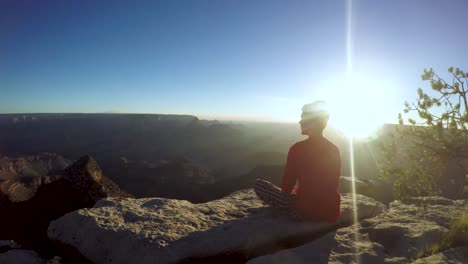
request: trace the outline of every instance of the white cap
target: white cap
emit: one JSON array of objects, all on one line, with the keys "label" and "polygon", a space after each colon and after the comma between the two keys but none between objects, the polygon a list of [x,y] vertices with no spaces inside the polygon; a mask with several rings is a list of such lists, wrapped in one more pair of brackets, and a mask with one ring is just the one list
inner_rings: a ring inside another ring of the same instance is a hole
[{"label": "white cap", "polygon": [[329,113],[327,105],[325,102],[320,100],[309,104],[307,104],[302,107],[302,111],[301,120],[306,121],[304,120],[308,120],[320,118],[327,118],[328,120],[329,114]]}]

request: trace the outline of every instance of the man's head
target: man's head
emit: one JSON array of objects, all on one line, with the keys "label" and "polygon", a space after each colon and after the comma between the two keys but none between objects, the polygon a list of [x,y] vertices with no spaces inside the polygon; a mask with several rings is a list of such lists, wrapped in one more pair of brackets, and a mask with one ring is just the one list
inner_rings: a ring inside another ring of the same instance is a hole
[{"label": "man's head", "polygon": [[326,103],[323,101],[316,101],[316,102],[304,105],[302,109],[301,121],[299,122],[301,126],[301,133],[305,135],[316,135],[320,134],[321,135],[326,126],[328,122],[329,116],[329,112],[328,112]]}]

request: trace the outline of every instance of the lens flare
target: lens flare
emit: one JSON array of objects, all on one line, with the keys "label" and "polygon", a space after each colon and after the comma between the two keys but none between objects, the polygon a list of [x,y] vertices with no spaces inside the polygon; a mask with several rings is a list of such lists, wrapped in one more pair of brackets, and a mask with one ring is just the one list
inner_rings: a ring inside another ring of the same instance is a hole
[{"label": "lens flare", "polygon": [[[359,241],[359,234],[358,215],[357,201],[356,192],[355,178],[354,159],[354,138],[353,134],[357,134],[357,131],[348,131],[352,133],[349,137],[350,163],[352,182],[353,211],[353,216],[355,231],[355,262],[360,264],[359,250],[357,246]],[[347,75],[348,83],[352,78],[352,0],[347,0],[347,37],[347,46],[346,44],[347,52]],[[348,125],[348,130],[351,130],[352,127]],[[354,94],[358,91],[353,90]],[[356,128],[356,124],[351,124],[355,126]]]},{"label": "lens flare", "polygon": [[352,191],[353,213],[353,218],[355,230],[355,259],[356,263],[360,263],[359,254],[359,250],[357,246],[359,243],[358,244],[359,238],[359,225],[357,224],[359,220],[358,217],[357,199],[356,194],[355,176],[354,159],[354,138],[350,137],[349,141],[350,157],[350,165],[352,181]]}]

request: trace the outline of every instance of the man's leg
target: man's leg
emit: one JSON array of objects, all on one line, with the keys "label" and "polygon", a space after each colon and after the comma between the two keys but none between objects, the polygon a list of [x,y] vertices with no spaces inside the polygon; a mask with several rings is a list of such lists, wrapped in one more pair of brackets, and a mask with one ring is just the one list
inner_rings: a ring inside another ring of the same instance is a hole
[{"label": "man's leg", "polygon": [[284,208],[291,208],[295,197],[294,195],[289,194],[281,192],[281,189],[275,185],[265,180],[257,179],[257,180],[254,186],[254,190],[257,195],[260,199],[273,206]]}]

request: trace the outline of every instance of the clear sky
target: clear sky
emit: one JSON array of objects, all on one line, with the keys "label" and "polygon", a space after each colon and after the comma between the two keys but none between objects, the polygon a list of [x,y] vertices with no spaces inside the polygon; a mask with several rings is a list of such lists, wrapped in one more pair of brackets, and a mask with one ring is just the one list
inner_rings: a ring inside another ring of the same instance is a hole
[{"label": "clear sky", "polygon": [[[228,117],[296,121],[303,104],[320,99],[333,100],[339,97],[358,104],[364,98],[383,108],[382,121],[391,121],[403,107],[403,102],[415,98],[417,87],[423,86],[420,76],[424,68],[432,67],[444,75],[448,66],[456,66],[468,71],[468,0],[365,0],[343,1],[246,0],[88,1],[42,1],[0,0],[0,113],[35,112],[115,112],[192,114],[207,118],[224,118]],[[355,77],[355,82],[368,88],[342,88],[343,80],[350,71]],[[352,6],[349,17],[346,6]]]}]

